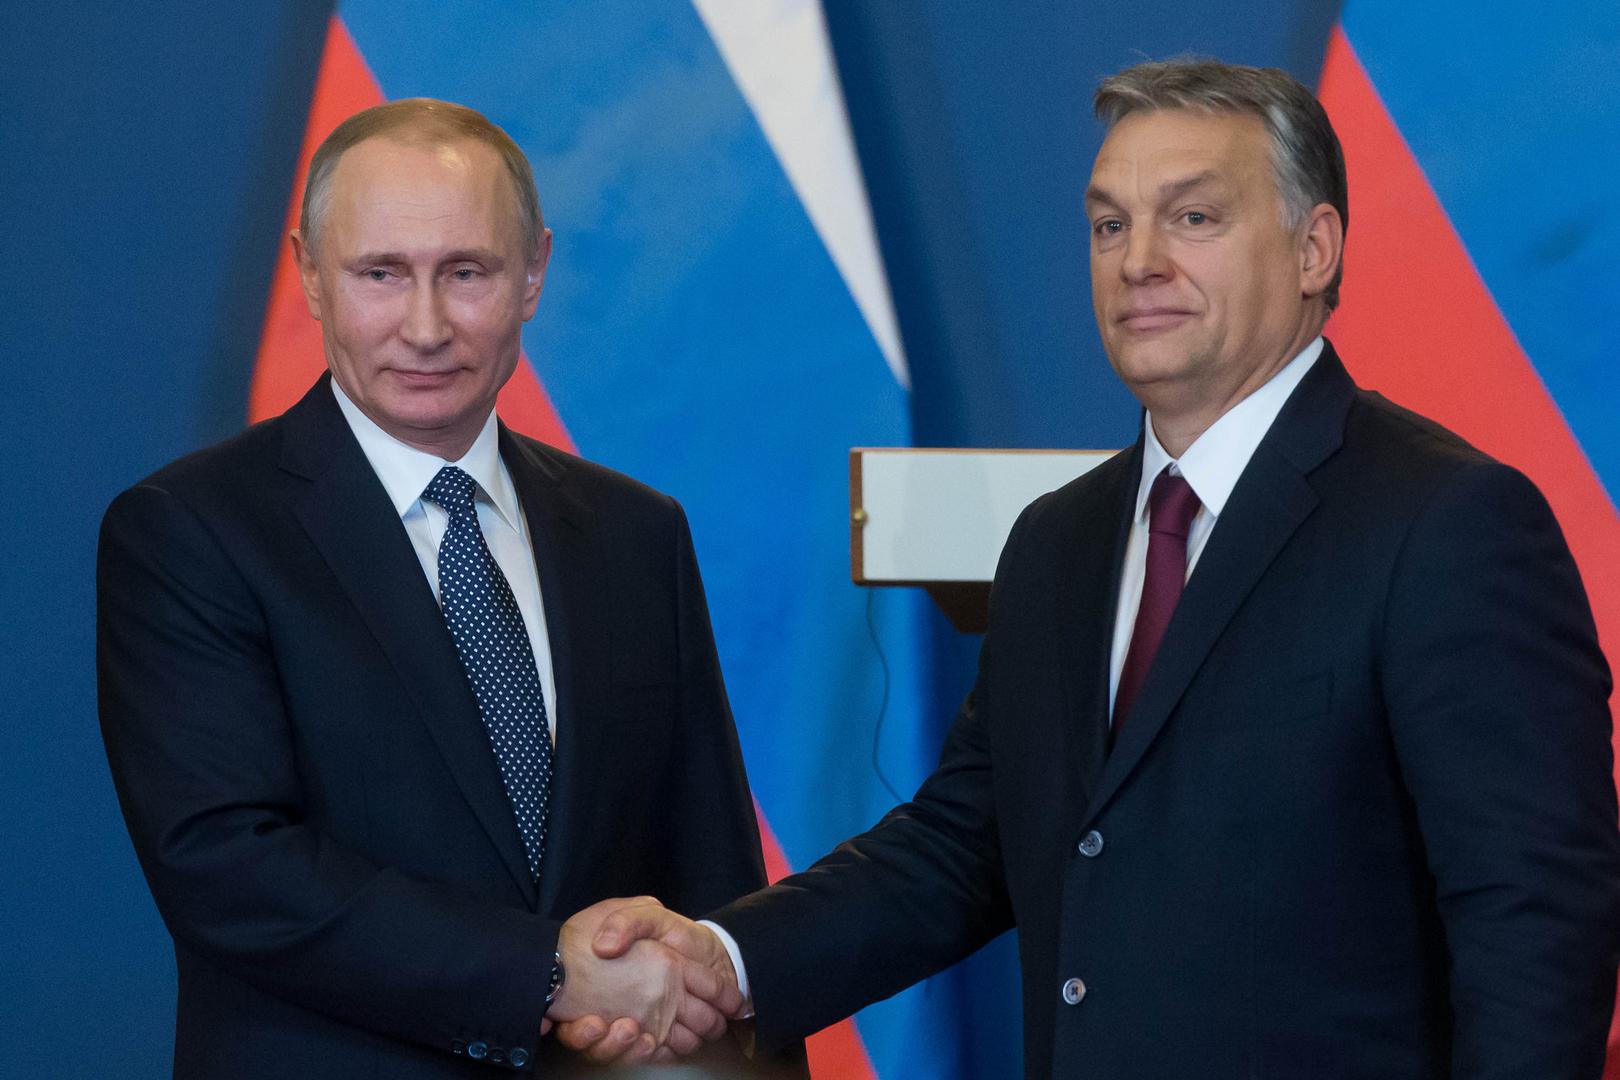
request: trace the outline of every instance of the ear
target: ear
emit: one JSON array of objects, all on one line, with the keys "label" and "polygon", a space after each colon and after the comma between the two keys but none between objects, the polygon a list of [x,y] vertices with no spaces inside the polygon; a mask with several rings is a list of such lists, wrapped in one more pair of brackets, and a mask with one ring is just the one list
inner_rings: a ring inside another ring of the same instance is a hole
[{"label": "ear", "polygon": [[320,284],[320,272],[314,256],[297,230],[290,232],[290,240],[309,312],[314,319],[321,320]]},{"label": "ear", "polygon": [[1326,291],[1339,266],[1343,250],[1343,224],[1337,210],[1329,204],[1321,203],[1312,209],[1300,235],[1300,285],[1302,296],[1309,298],[1316,297]]},{"label": "ear", "polygon": [[534,315],[542,288],[546,269],[552,252],[552,231],[544,228],[535,254],[525,268],[526,280],[524,285],[522,315],[524,322],[528,321]]}]

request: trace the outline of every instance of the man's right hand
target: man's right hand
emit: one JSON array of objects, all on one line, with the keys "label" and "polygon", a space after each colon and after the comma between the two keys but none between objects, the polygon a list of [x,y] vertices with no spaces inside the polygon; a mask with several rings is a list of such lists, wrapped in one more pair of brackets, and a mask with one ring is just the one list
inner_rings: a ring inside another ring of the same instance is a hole
[{"label": "man's right hand", "polygon": [[[727,1021],[742,1010],[743,1001],[729,955],[713,931],[667,909],[651,897],[604,901],[582,912],[564,926],[565,935],[577,920],[576,931],[591,930],[590,951],[597,967],[641,963],[654,956],[664,960],[675,956],[680,991],[673,1021],[661,1030],[631,1012],[581,1011],[577,1001],[547,1014],[557,1022],[555,1033],[560,1042],[598,1062],[667,1061],[696,1050],[704,1041],[713,1041],[726,1031]],[[574,977],[568,951],[563,953],[568,975],[559,1003]],[[576,945],[576,935],[568,934],[567,945]]]},{"label": "man's right hand", "polygon": [[558,948],[567,976],[547,1015],[560,1042],[598,1062],[671,1061],[726,1033],[728,1019],[741,1010],[742,1000],[728,954],[712,932],[666,909],[652,897],[607,900],[580,911],[563,925]]}]

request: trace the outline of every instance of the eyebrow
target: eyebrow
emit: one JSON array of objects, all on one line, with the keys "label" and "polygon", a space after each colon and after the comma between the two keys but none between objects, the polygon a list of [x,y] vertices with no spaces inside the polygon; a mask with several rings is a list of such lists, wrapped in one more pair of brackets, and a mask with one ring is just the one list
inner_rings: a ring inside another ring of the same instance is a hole
[{"label": "eyebrow", "polygon": [[444,263],[467,261],[476,261],[492,266],[503,266],[506,260],[493,250],[481,248],[456,249],[448,253],[439,262]]},{"label": "eyebrow", "polygon": [[[473,261],[496,267],[504,266],[506,260],[493,250],[476,247],[452,250],[435,261],[440,265],[457,262]],[[352,265],[407,265],[413,260],[407,254],[397,251],[362,252],[348,262]]]},{"label": "eyebrow", "polygon": [[[1211,169],[1161,184],[1158,191],[1158,197],[1161,202],[1167,202],[1207,183],[1220,181],[1219,173]],[[1121,208],[1120,204],[1105,190],[1093,184],[1087,190],[1083,200],[1086,205],[1100,204],[1117,209]]]}]

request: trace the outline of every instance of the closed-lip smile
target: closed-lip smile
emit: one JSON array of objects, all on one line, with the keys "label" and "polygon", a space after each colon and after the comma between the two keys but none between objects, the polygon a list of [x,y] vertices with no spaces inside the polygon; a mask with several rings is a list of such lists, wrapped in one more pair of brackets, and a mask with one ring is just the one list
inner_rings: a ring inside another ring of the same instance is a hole
[{"label": "closed-lip smile", "polygon": [[1191,317],[1193,313],[1188,310],[1166,306],[1154,306],[1129,309],[1117,320],[1128,329],[1144,331],[1159,329],[1175,325]]},{"label": "closed-lip smile", "polygon": [[456,373],[456,369],[434,370],[421,371],[409,369],[392,368],[391,373],[410,384],[430,385],[443,381]]}]

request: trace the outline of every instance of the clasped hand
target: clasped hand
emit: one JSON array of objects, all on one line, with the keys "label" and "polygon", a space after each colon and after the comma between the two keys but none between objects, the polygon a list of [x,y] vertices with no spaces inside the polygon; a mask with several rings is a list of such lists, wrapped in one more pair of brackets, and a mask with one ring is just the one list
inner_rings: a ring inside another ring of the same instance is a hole
[{"label": "clasped hand", "polygon": [[598,1062],[668,1062],[722,1036],[744,1005],[728,953],[712,931],[663,907],[655,898],[607,899],[575,914],[561,928],[558,948],[566,975],[563,984],[546,1015],[545,1029],[553,1028],[560,1042]]}]

